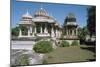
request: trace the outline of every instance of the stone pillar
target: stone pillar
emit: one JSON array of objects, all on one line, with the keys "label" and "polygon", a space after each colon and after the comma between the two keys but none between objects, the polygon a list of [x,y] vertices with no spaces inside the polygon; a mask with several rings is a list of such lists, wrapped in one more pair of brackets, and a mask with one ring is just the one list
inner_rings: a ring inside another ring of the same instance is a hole
[{"label": "stone pillar", "polygon": [[58,36],[56,37],[60,37],[61,33],[60,29],[57,33]]},{"label": "stone pillar", "polygon": [[55,34],[56,32],[56,37],[58,37],[58,31],[56,27],[56,31]]},{"label": "stone pillar", "polygon": [[51,36],[54,37],[54,30],[52,26],[51,32]]},{"label": "stone pillar", "polygon": [[36,32],[37,30],[36,29],[36,25],[34,28],[34,33],[38,33]]},{"label": "stone pillar", "polygon": [[68,30],[67,28],[66,34],[68,35]]},{"label": "stone pillar", "polygon": [[72,35],[75,35],[74,30],[72,30]]},{"label": "stone pillar", "polygon": [[30,27],[28,27],[28,36],[30,36]]},{"label": "stone pillar", "polygon": [[40,33],[42,33],[42,24],[40,28]]},{"label": "stone pillar", "polygon": [[70,35],[70,30],[68,28],[68,35]]},{"label": "stone pillar", "polygon": [[68,36],[68,28],[66,33],[67,33]]},{"label": "stone pillar", "polygon": [[22,32],[20,28],[19,29],[19,36],[22,36]]},{"label": "stone pillar", "polygon": [[77,27],[75,31],[77,32],[74,34],[78,35],[78,32]]},{"label": "stone pillar", "polygon": [[32,33],[32,26],[30,26],[30,33]]},{"label": "stone pillar", "polygon": [[34,27],[31,26],[31,34],[34,38],[34,32],[35,34],[34,30],[35,32]]},{"label": "stone pillar", "polygon": [[47,30],[47,24],[45,24],[45,26],[44,33],[48,33]]}]

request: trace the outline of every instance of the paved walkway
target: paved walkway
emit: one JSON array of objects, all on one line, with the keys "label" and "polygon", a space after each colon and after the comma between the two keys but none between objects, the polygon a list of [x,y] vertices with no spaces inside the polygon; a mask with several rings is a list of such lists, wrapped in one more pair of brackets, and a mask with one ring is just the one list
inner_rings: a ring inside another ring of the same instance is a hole
[{"label": "paved walkway", "polygon": [[33,41],[11,41],[11,49],[23,49],[28,50],[32,50],[33,45],[34,47],[35,42]]},{"label": "paved walkway", "polygon": [[19,50],[13,49],[11,53],[11,65],[17,65],[18,64],[18,60],[21,60],[18,58],[22,57],[20,56],[24,54],[28,56],[30,66],[31,65],[38,64],[42,64],[43,56],[44,55],[40,56],[42,55],[38,53],[35,53],[31,50]]},{"label": "paved walkway", "polygon": [[12,66],[14,64],[16,64],[16,60],[23,54],[27,54],[29,58],[30,63],[31,65],[38,64],[42,64],[42,59],[40,55],[41,54],[34,53],[34,51],[32,49],[35,43],[34,41],[11,41],[11,62]]}]

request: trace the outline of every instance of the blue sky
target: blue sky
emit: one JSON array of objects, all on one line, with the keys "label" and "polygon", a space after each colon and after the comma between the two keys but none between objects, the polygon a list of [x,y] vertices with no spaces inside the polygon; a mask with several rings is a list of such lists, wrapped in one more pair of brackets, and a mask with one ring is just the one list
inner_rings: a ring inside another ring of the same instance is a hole
[{"label": "blue sky", "polygon": [[12,11],[11,14],[11,26],[14,27],[18,24],[20,20],[22,15],[26,13],[27,11],[28,10],[31,15],[34,16],[34,14],[36,11],[37,10],[41,8],[41,4],[43,8],[52,16],[62,25],[64,22],[65,17],[71,12],[75,14],[77,21],[78,25],[81,27],[86,26],[87,22],[86,19],[87,21],[87,16],[86,18],[87,14],[87,10],[86,12],[88,6],[77,5],[67,4],[58,4],[48,3],[44,3],[30,2],[21,2],[13,0],[12,0],[11,11]]}]

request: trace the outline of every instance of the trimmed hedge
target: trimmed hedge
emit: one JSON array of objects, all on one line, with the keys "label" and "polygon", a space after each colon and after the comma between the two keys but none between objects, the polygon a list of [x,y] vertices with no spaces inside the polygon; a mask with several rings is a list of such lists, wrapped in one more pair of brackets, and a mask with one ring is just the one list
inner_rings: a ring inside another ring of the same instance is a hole
[{"label": "trimmed hedge", "polygon": [[52,51],[53,50],[52,45],[53,44],[49,41],[40,41],[38,42],[37,42],[33,48],[34,51],[35,49],[35,52],[40,53],[47,53]]},{"label": "trimmed hedge", "polygon": [[78,41],[73,41],[71,45],[72,46],[78,46],[79,45]]},{"label": "trimmed hedge", "polygon": [[18,61],[18,65],[29,65],[29,63],[28,56],[25,54],[24,54],[20,56]]},{"label": "trimmed hedge", "polygon": [[69,42],[65,41],[62,41],[60,45],[60,47],[69,47]]},{"label": "trimmed hedge", "polygon": [[47,61],[45,60],[44,59],[42,63],[44,64],[47,64]]}]

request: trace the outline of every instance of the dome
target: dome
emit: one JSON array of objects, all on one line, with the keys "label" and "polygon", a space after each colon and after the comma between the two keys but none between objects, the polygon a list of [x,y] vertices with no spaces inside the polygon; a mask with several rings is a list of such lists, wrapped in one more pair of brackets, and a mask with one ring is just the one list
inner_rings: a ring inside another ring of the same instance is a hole
[{"label": "dome", "polygon": [[73,13],[69,13],[67,17],[68,18],[75,18],[75,15]]},{"label": "dome", "polygon": [[59,25],[56,21],[55,26],[59,26]]},{"label": "dome", "polygon": [[28,18],[32,18],[32,17],[27,10],[26,14],[22,15],[22,17]]},{"label": "dome", "polygon": [[75,15],[73,13],[69,13],[67,17],[66,17],[64,22],[64,26],[68,25],[69,26],[77,26],[77,25],[76,21],[77,23]]},{"label": "dome", "polygon": [[35,22],[45,22],[50,23],[54,23],[56,21],[53,19],[54,18],[50,16],[45,9],[41,8],[39,9],[35,12],[34,17],[32,20]]},{"label": "dome", "polygon": [[48,16],[48,15],[45,9],[41,8],[40,9],[36,11],[35,16]]},{"label": "dome", "polygon": [[70,22],[76,22],[76,18],[74,14],[73,13],[69,13],[67,17],[65,19],[65,23]]}]

